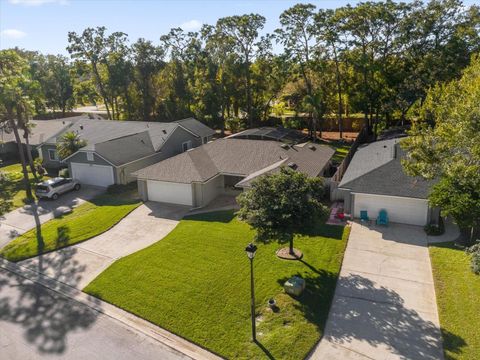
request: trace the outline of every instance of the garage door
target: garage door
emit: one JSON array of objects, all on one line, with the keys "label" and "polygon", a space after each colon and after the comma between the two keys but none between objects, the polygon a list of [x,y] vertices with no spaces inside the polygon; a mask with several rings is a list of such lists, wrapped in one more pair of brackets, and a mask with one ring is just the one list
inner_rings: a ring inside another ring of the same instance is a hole
[{"label": "garage door", "polygon": [[147,182],[148,200],[175,204],[188,205],[192,206],[192,188],[191,184],[187,184],[170,182],[164,182],[160,181],[148,180]]},{"label": "garage door", "polygon": [[80,181],[81,184],[85,184],[106,187],[114,183],[113,167],[109,166],[89,164],[77,163],[71,163],[72,173],[72,177]]},{"label": "garage door", "polygon": [[386,196],[356,193],[354,196],[354,216],[359,219],[360,215],[360,210],[367,210],[370,218],[376,218],[380,209],[386,209],[391,222],[395,222],[422,226],[427,223],[428,209],[428,200],[399,197],[392,197]]}]

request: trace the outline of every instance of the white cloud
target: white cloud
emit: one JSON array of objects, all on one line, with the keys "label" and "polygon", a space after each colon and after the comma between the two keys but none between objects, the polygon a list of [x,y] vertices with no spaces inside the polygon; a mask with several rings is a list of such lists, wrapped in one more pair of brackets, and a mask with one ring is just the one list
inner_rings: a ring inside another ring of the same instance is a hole
[{"label": "white cloud", "polygon": [[68,4],[68,0],[9,0],[10,4],[29,6],[39,6],[44,4],[53,3],[64,5]]},{"label": "white cloud", "polygon": [[1,36],[6,38],[15,39],[19,39],[25,37],[27,34],[23,31],[16,29],[5,29],[0,32]]},{"label": "white cloud", "polygon": [[180,26],[183,30],[188,31],[192,31],[199,30],[202,26],[202,22],[198,20],[193,19],[193,20],[188,21],[181,24]]}]

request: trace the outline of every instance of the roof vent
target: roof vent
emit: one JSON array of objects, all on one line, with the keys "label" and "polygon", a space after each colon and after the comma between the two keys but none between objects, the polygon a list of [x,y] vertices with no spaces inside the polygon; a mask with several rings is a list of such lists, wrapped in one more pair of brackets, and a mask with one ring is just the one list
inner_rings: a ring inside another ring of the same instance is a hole
[{"label": "roof vent", "polygon": [[65,121],[62,121],[62,124],[65,124]]},{"label": "roof vent", "polygon": [[83,130],[84,129],[83,125],[80,125],[80,129]]},{"label": "roof vent", "polygon": [[284,149],[288,149],[289,147],[289,145],[285,143],[281,144],[281,147]]},{"label": "roof vent", "polygon": [[290,162],[286,165],[289,167],[294,170],[298,167],[296,163],[292,162]]},{"label": "roof vent", "polygon": [[307,147],[310,147],[308,148],[314,151],[316,150],[316,147],[312,144],[311,144]]},{"label": "roof vent", "polygon": [[164,129],[161,131],[165,134],[167,134],[167,131]]}]

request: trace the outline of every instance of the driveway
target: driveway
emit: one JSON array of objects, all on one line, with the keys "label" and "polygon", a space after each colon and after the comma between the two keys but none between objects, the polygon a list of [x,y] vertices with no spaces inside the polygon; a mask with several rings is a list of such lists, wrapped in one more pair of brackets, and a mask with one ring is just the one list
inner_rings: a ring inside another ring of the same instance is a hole
[{"label": "driveway", "polygon": [[39,200],[36,204],[27,205],[0,216],[0,248],[1,248],[20,235],[53,218],[58,214],[62,207],[66,207],[70,208],[75,207],[96,196],[105,191],[104,187],[84,186],[78,191],[73,191],[62,195],[56,200]]},{"label": "driveway", "polygon": [[82,243],[20,262],[19,265],[27,267],[78,289],[82,289],[116,260],[142,249],[160,240],[176,227],[179,221],[188,211],[189,207],[153,202],[146,202],[133,211],[107,232]]},{"label": "driveway", "polygon": [[326,326],[324,336],[313,352],[311,359],[412,359],[433,360],[443,359],[443,352],[435,294],[428,247],[428,238],[421,227],[393,224],[388,227],[368,227],[353,223],[338,283]]},{"label": "driveway", "polygon": [[100,360],[117,359],[152,359],[177,360],[190,358],[178,352],[158,341],[142,333],[111,317],[92,309],[85,305],[6,270],[0,268],[0,346],[2,359],[96,359]]}]

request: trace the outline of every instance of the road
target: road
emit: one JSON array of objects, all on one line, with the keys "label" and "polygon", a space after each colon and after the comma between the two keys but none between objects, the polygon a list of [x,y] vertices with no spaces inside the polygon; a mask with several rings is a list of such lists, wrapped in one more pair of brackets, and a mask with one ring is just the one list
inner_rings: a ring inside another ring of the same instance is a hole
[{"label": "road", "polygon": [[104,359],[157,359],[167,360],[190,359],[184,355],[108,316],[100,313],[84,305],[13,273],[0,268],[0,356],[1,360],[28,359]]}]

